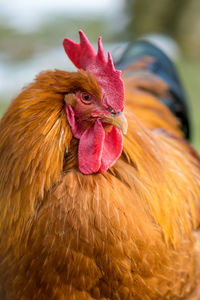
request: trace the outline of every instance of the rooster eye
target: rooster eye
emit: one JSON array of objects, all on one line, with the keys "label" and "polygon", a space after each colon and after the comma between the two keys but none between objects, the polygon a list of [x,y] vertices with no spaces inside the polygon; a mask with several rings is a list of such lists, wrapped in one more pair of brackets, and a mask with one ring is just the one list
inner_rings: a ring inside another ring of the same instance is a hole
[{"label": "rooster eye", "polygon": [[92,99],[92,96],[89,94],[85,92],[84,91],[81,95],[81,101],[85,104],[90,104]]}]

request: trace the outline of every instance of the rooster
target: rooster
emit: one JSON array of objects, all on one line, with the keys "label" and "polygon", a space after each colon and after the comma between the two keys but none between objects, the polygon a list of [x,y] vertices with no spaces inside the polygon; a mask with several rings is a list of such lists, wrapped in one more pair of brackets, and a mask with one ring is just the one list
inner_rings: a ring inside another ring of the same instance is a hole
[{"label": "rooster", "polygon": [[[123,70],[122,75],[115,69],[109,52],[107,60],[100,37],[98,43],[98,53],[94,50],[84,33],[80,31],[80,43],[76,43],[66,37],[63,44],[67,55],[77,68],[78,72],[68,72],[59,70],[42,72],[36,77],[35,81],[23,89],[10,106],[0,122],[0,300],[57,299],[61,300],[102,299],[118,300],[135,299],[139,300],[152,299],[200,299],[200,235],[198,230],[200,223],[200,159],[183,136],[188,134],[187,116],[181,88],[170,61],[155,46],[141,42],[134,53],[135,46],[131,46],[116,65]],[[154,51],[141,51],[142,46]]]}]

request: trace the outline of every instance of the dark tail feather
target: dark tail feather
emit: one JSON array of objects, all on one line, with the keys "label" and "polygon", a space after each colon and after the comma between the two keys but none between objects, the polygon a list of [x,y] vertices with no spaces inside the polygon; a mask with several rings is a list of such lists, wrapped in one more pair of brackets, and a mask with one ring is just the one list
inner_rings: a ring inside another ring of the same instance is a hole
[{"label": "dark tail feather", "polygon": [[147,56],[153,57],[154,61],[147,66],[147,69],[151,71],[165,81],[169,87],[169,92],[172,96],[168,99],[160,99],[171,111],[180,121],[182,125],[182,129],[186,138],[189,139],[190,137],[190,124],[188,103],[185,94],[184,90],[181,84],[175,68],[173,64],[166,54],[159,48],[150,42],[144,40],[140,40],[132,44],[129,45],[119,59],[115,64],[116,68],[122,70],[130,64],[141,59],[142,57]]}]

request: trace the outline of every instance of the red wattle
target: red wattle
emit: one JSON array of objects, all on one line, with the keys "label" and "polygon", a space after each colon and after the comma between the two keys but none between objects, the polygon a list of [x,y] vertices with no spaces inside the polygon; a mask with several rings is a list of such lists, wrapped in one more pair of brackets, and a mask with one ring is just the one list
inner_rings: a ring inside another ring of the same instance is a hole
[{"label": "red wattle", "polygon": [[103,146],[105,137],[105,132],[100,120],[97,120],[93,126],[86,130],[84,132],[81,136],[79,144],[78,154],[79,166],[79,170],[84,174],[90,174],[98,172],[99,169],[101,164],[101,159],[103,150]]},{"label": "red wattle", "polygon": [[101,173],[105,171],[109,168],[114,164],[121,154],[123,145],[123,138],[121,130],[114,126],[112,126],[110,131],[106,132],[102,124],[100,119],[97,119],[95,123],[91,127],[87,129],[83,132],[82,125],[76,121],[75,116],[74,110],[70,105],[66,105],[66,110],[67,118],[72,130],[73,135],[78,139],[80,139],[78,153],[79,166],[79,170],[84,174],[90,174],[95,173],[99,171]]},{"label": "red wattle", "polygon": [[101,161],[101,165],[99,171],[101,173],[105,171],[109,168],[114,164],[121,154],[123,146],[123,138],[122,133],[120,129],[114,126],[113,126],[111,130],[111,131],[106,133],[104,141],[103,150]]}]

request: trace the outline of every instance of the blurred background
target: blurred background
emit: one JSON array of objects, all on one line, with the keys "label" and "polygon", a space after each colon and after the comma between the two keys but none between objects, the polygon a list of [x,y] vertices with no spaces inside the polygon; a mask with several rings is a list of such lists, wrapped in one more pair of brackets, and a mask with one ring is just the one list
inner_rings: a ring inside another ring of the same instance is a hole
[{"label": "blurred background", "polygon": [[200,152],[200,33],[200,0],[194,0],[104,0],[98,1],[88,0],[0,0],[0,117],[10,102],[17,94],[23,86],[32,81],[36,74],[42,70],[57,68],[69,71],[73,68],[66,56],[62,47],[63,38],[67,36],[78,41],[78,29],[82,29],[96,46],[98,35],[102,36],[105,48],[117,53],[118,45],[123,46],[143,35],[155,33],[163,33],[174,39],[178,45],[171,43],[171,51],[176,60],[178,70],[190,102],[193,130],[193,137],[192,141],[196,149]]}]

